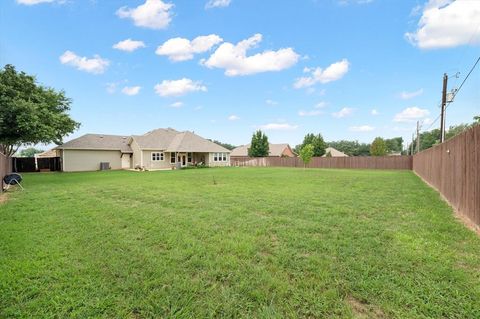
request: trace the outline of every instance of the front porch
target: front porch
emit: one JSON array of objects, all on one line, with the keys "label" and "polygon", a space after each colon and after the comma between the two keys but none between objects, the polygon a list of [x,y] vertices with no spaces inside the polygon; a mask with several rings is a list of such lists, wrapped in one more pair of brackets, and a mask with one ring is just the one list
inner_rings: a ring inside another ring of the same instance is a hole
[{"label": "front porch", "polygon": [[170,164],[172,167],[179,168],[187,167],[189,166],[208,165],[209,159],[209,153],[186,152],[171,152],[169,155]]}]

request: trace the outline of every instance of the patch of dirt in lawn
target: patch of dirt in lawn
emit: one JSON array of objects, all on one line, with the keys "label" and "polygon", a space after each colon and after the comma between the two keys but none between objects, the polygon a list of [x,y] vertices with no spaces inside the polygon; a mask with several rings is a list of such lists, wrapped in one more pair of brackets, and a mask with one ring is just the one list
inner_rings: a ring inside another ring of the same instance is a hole
[{"label": "patch of dirt in lawn", "polygon": [[382,310],[375,306],[361,301],[351,296],[348,296],[346,300],[346,301],[349,305],[351,308],[354,315],[354,318],[386,318],[386,316],[383,312]]},{"label": "patch of dirt in lawn", "polygon": [[8,199],[8,197],[7,193],[1,193],[0,196],[0,205],[4,204]]}]

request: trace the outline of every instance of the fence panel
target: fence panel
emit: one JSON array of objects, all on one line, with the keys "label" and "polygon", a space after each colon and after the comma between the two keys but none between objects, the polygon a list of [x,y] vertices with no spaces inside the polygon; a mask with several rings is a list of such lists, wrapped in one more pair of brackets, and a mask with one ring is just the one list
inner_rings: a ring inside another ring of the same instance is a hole
[{"label": "fence panel", "polygon": [[11,163],[10,159],[6,156],[4,154],[0,153],[0,176],[1,182],[0,184],[2,187],[0,187],[0,192],[4,191],[3,190],[3,180],[4,176],[10,173],[11,171]]},{"label": "fence panel", "polygon": [[[306,167],[311,168],[363,169],[401,169],[412,170],[412,156],[386,156],[384,157],[314,157]],[[303,167],[304,165],[302,160],[297,157],[292,158],[288,157],[264,157],[260,158],[240,157],[231,157],[231,166],[250,166],[283,167]]]},{"label": "fence panel", "polygon": [[415,155],[413,159],[413,170],[426,181],[438,190],[461,215],[465,216],[476,225],[480,227],[480,124],[470,129],[443,143],[421,152]]},{"label": "fence panel", "polygon": [[14,172],[34,172],[37,170],[36,167],[35,158],[33,157],[12,157],[12,168]]}]

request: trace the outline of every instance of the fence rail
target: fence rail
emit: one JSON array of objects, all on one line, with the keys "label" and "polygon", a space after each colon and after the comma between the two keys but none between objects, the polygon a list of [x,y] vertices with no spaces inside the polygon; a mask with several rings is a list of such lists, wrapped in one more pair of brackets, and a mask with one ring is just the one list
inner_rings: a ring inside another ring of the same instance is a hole
[{"label": "fence rail", "polygon": [[466,217],[472,222],[480,227],[480,124],[466,131],[443,143],[421,152],[415,155],[413,159],[413,170],[427,182],[439,191],[457,211],[460,214]]},{"label": "fence rail", "polygon": [[[383,157],[314,157],[306,167],[311,168],[328,168],[351,169],[399,169],[412,170],[412,156],[385,156]],[[236,166],[252,166],[275,167],[304,167],[303,161],[298,157],[264,157],[260,158],[240,157],[231,157],[231,165]]]}]

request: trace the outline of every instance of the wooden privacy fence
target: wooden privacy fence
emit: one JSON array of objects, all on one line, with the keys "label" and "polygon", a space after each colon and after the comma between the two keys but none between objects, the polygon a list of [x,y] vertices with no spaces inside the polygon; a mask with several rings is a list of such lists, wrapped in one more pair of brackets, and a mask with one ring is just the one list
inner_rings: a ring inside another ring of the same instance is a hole
[{"label": "wooden privacy fence", "polygon": [[480,227],[480,124],[443,143],[421,152],[415,155],[413,159],[413,170],[427,182],[439,191],[457,211],[461,215],[465,216],[476,225]]},{"label": "wooden privacy fence", "polygon": [[[328,168],[351,169],[399,169],[412,170],[412,156],[385,156],[383,157],[314,157],[306,167],[311,168]],[[231,157],[231,166],[252,166],[275,167],[304,167],[303,161],[298,157],[264,157],[260,158],[238,157]]]},{"label": "wooden privacy fence", "polygon": [[0,192],[4,191],[3,190],[3,177],[11,172],[11,163],[10,159],[6,156],[4,154],[0,153],[0,176],[1,180],[0,185]]}]

